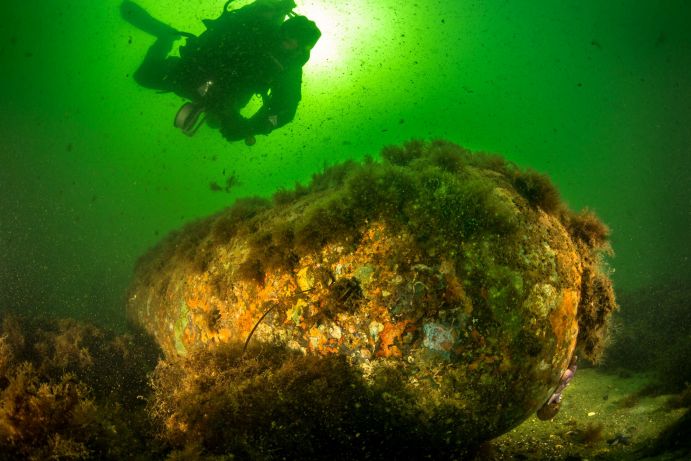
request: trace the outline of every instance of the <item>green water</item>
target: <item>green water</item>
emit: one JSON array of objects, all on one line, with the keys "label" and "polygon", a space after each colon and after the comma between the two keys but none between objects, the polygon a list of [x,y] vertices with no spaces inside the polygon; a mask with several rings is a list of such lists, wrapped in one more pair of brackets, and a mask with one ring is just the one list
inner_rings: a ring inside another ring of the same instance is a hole
[{"label": "green water", "polygon": [[[118,1],[48,0],[41,2],[6,2],[0,15],[0,306],[27,310],[40,309],[99,321],[120,322],[125,293],[136,258],[168,232],[193,219],[218,211],[240,196],[264,195],[305,180],[326,165],[377,154],[382,146],[417,139],[445,138],[475,150],[501,153],[513,162],[550,174],[572,208],[592,207],[611,227],[616,256],[612,261],[617,289],[630,290],[671,278],[689,281],[691,98],[691,3],[684,0],[571,0],[494,1],[298,0],[298,11],[316,20],[323,35],[305,69],[302,101],[295,121],[251,146],[227,143],[218,132],[204,126],[192,139],[173,129],[172,118],[183,101],[173,94],[160,94],[137,86],[131,76],[154,39],[121,20]],[[216,17],[225,1],[142,0],[138,3],[158,18],[184,31],[202,32],[201,18]],[[233,174],[238,182],[228,193],[211,191],[210,182],[224,183]]]}]

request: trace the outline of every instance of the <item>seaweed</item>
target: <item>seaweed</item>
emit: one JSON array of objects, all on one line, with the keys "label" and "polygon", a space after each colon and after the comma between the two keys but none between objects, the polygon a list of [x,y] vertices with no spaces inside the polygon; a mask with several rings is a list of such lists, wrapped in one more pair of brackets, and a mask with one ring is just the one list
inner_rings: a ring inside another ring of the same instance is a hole
[{"label": "seaweed", "polygon": [[614,291],[611,280],[603,274],[597,266],[591,264],[584,267],[582,278],[581,297],[578,307],[577,317],[579,326],[578,337],[578,346],[583,357],[595,363],[599,363],[603,356],[604,351],[608,343],[611,315],[618,307],[615,298]]},{"label": "seaweed", "polygon": [[294,248],[295,232],[291,224],[286,223],[277,226],[267,231],[260,232],[249,241],[262,268],[266,270],[274,270],[278,268],[283,268],[290,271],[298,263],[298,257]]},{"label": "seaweed", "polygon": [[[372,219],[381,219],[394,228],[410,228],[424,247],[432,254],[454,249],[462,242],[484,234],[509,236],[515,233],[518,225],[516,211],[501,193],[495,191],[498,179],[503,177],[504,187],[511,187],[512,181],[532,204],[553,212],[558,195],[548,178],[533,172],[522,172],[496,156],[473,153],[452,143],[439,140],[429,143],[411,139],[402,146],[388,146],[381,150],[382,162],[367,159],[362,163],[350,161],[326,168],[313,176],[309,186],[296,185],[294,190],[281,189],[273,195],[272,201],[275,206],[288,206],[308,194],[318,194],[321,198],[305,204],[306,210],[297,216],[292,214],[283,222],[273,222],[269,227],[280,227],[280,234],[265,235],[262,213],[272,202],[259,198],[239,200],[230,208],[207,221],[200,227],[210,227],[211,231],[192,232],[176,251],[186,255],[199,270],[207,268],[206,251],[197,245],[206,240],[211,244],[228,241],[239,234],[250,236],[251,253],[241,271],[253,280],[262,280],[253,267],[291,269],[301,255],[318,251],[332,241],[357,241],[362,227]],[[494,171],[488,175],[482,171]]]},{"label": "seaweed", "polygon": [[588,246],[592,248],[599,248],[603,247],[607,244],[610,234],[610,230],[597,216],[592,210],[585,209],[577,213],[571,213],[567,219],[567,228],[573,238],[582,240]]},{"label": "seaweed", "polygon": [[343,356],[331,355],[323,357],[307,355],[270,345],[252,342],[244,355],[239,345],[220,346],[211,350],[197,349],[185,358],[169,359],[159,363],[152,377],[154,394],[147,407],[165,442],[173,448],[175,456],[192,453],[216,456],[230,453],[241,459],[360,459],[365,456],[375,459],[416,459],[426,456],[448,459],[457,458],[468,449],[449,441],[450,422],[445,420],[430,420],[407,393],[399,372],[393,368],[382,370],[368,384]]},{"label": "seaweed", "polygon": [[558,211],[562,204],[559,192],[547,175],[529,169],[525,171],[516,171],[513,180],[513,184],[516,189],[532,206],[541,208],[545,212],[552,214]]},{"label": "seaweed", "polygon": [[58,379],[47,382],[40,379],[39,375],[30,363],[26,362],[20,364],[8,378],[8,383],[0,395],[2,403],[0,407],[0,449],[15,456],[37,459],[87,459],[92,450],[88,446],[88,441],[84,435],[89,432],[100,432],[98,425],[99,416],[96,408],[90,399],[88,387],[69,373],[63,375]]},{"label": "seaweed", "polygon": [[236,274],[239,278],[253,281],[260,285],[263,284],[265,277],[265,273],[263,265],[261,260],[254,258],[248,258],[238,266]]},{"label": "seaweed", "polygon": [[0,349],[3,353],[0,362],[0,451],[2,459],[141,459],[146,447],[153,448],[145,438],[151,434],[140,396],[148,394],[147,374],[153,367],[158,356],[158,349],[145,337],[138,334],[115,334],[101,330],[91,325],[66,319],[53,320],[37,317],[29,319],[10,314],[2,314],[2,326],[0,330]]},{"label": "seaweed", "polygon": [[420,140],[410,140],[405,143],[403,147],[395,146],[387,146],[382,149],[381,156],[385,161],[395,165],[403,166],[407,165],[412,161],[423,156],[423,152],[425,148],[425,144]]},{"label": "seaweed", "polygon": [[290,189],[282,188],[278,190],[273,194],[272,199],[274,205],[279,206],[291,204],[300,198],[309,193],[309,188],[299,183],[296,183],[293,190]]},{"label": "seaweed", "polygon": [[339,240],[353,240],[358,238],[358,229],[362,223],[354,214],[348,198],[337,193],[327,201],[318,203],[310,208],[300,222],[295,224],[294,232],[295,252],[301,254],[319,251],[323,246],[332,241]]}]

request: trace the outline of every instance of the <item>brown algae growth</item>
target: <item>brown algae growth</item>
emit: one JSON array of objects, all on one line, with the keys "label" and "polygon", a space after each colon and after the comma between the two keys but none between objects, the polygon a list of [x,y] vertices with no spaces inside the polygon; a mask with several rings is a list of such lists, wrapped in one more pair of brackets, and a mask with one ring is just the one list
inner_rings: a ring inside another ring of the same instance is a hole
[{"label": "brown algae growth", "polygon": [[69,320],[28,319],[0,311],[0,460],[92,460],[151,459],[155,439],[147,416],[144,396],[150,393],[147,375],[155,366],[159,352],[145,334],[112,334],[91,325]]}]

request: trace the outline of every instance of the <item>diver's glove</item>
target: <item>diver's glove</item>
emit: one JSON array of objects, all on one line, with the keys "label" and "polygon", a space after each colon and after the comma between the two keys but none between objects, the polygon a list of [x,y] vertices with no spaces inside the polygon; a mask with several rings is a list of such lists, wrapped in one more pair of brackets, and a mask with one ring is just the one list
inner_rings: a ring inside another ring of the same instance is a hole
[{"label": "diver's glove", "polygon": [[278,116],[274,114],[267,114],[265,110],[261,110],[253,116],[249,121],[251,129],[254,134],[268,134],[272,131],[279,126]]}]

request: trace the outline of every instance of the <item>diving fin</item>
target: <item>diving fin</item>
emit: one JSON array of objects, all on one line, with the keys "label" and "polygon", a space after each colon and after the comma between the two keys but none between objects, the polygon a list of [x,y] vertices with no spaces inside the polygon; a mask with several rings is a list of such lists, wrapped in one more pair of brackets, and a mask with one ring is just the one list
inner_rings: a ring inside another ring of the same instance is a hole
[{"label": "diving fin", "polygon": [[124,0],[120,6],[120,13],[122,18],[129,23],[139,29],[149,34],[159,38],[184,36],[188,37],[194,35],[189,33],[179,31],[173,27],[155,18],[143,8],[132,1]]}]

